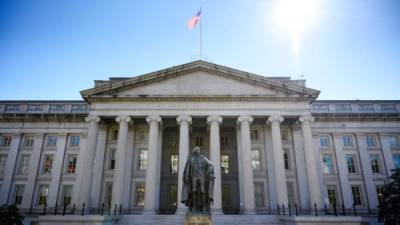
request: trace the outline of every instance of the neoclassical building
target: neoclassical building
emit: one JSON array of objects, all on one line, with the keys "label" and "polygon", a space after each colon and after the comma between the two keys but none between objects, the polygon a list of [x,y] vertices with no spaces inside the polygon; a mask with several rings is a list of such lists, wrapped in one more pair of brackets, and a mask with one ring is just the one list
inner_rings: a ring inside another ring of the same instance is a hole
[{"label": "neoclassical building", "polygon": [[354,204],[360,211],[374,210],[378,204],[382,185],[387,181],[392,169],[400,166],[400,101],[352,101],[317,101],[319,91],[306,87],[305,80],[292,80],[288,77],[266,77],[203,61],[197,61],[138,76],[94,81],[94,87],[81,91],[83,101],[0,101],[0,203],[16,204],[23,210],[41,211],[45,203],[48,208],[76,205],[77,209],[84,204],[93,211],[102,206],[121,206],[125,214],[172,214],[185,211],[185,207],[179,202],[182,183],[181,177],[186,159],[194,146],[199,146],[203,154],[215,164],[215,183],[213,212],[229,214],[263,214],[274,213],[278,205],[295,205],[303,212],[311,211],[315,203],[318,209],[335,204],[340,208],[352,209]]}]

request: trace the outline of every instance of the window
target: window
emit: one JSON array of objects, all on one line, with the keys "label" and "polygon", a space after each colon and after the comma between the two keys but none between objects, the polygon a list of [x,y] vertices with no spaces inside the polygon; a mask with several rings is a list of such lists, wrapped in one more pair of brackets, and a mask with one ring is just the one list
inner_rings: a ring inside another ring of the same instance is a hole
[{"label": "window", "polygon": [[74,135],[72,137],[71,135],[70,141],[70,145],[71,147],[75,147],[79,146],[80,142],[80,136]]},{"label": "window", "polygon": [[138,169],[143,171],[147,169],[147,165],[148,153],[147,149],[141,149],[139,155]]},{"label": "window", "polygon": [[257,129],[250,129],[250,134],[251,140],[259,140],[259,130]]},{"label": "window", "polygon": [[327,136],[320,136],[320,147],[328,147],[330,145],[329,141],[329,137]]},{"label": "window", "polygon": [[222,136],[221,139],[221,146],[229,146],[229,140],[228,136]]},{"label": "window", "polygon": [[4,146],[10,146],[12,138],[11,136],[3,136],[2,139],[1,145]]},{"label": "window", "polygon": [[348,173],[356,173],[356,168],[355,164],[354,155],[346,155],[346,159],[347,163]]},{"label": "window", "polygon": [[283,127],[280,129],[281,133],[281,139],[285,141],[288,140],[288,132],[289,134],[288,129],[289,128]]},{"label": "window", "polygon": [[26,137],[25,136],[24,146],[27,147],[32,147],[34,142],[34,138],[30,136]]},{"label": "window", "polygon": [[41,185],[39,188],[39,199],[38,204],[41,205],[47,204],[48,189],[48,185]]},{"label": "window", "polygon": [[362,201],[360,187],[358,185],[355,185],[351,186],[351,187],[353,199],[353,203],[358,206],[362,205]]},{"label": "window", "polygon": [[195,145],[200,147],[203,146],[203,137],[199,136],[196,136],[195,139]]},{"label": "window", "polygon": [[283,149],[284,153],[284,165],[286,170],[289,170],[290,168],[289,156],[288,149]]},{"label": "window", "polygon": [[72,194],[72,185],[64,185],[63,188],[63,200],[62,204],[65,205],[69,205],[71,204]]},{"label": "window", "polygon": [[113,141],[117,141],[118,137],[118,129],[113,129],[112,132],[112,139]]},{"label": "window", "polygon": [[29,165],[30,155],[21,155],[20,162],[18,169],[18,174],[28,174]]},{"label": "window", "polygon": [[23,196],[24,189],[24,185],[16,185],[15,188],[15,199],[14,201],[15,205],[21,205]]},{"label": "window", "polygon": [[376,191],[379,204],[381,204],[383,201],[383,196],[384,186],[382,185],[376,185]]},{"label": "window", "polygon": [[352,147],[353,145],[352,140],[352,136],[343,136],[342,139],[344,148],[345,147]]},{"label": "window", "polygon": [[6,166],[7,160],[7,155],[0,155],[0,174],[4,174]]},{"label": "window", "polygon": [[178,172],[178,162],[179,164],[178,158],[178,154],[172,154],[170,157],[170,173],[173,174],[177,174]]},{"label": "window", "polygon": [[112,190],[113,184],[112,182],[108,182],[107,181],[106,186],[105,201],[108,206],[111,207],[112,201]]},{"label": "window", "polygon": [[69,155],[68,158],[67,173],[72,174],[74,174],[76,171],[77,156],[75,155]]},{"label": "window", "polygon": [[400,154],[393,154],[393,159],[395,168],[400,169]]},{"label": "window", "polygon": [[371,136],[367,136],[366,138],[367,146],[370,147],[376,147],[376,144],[375,137],[370,135]]},{"label": "window", "polygon": [[265,203],[264,198],[265,200],[264,191],[264,183],[262,182],[256,182],[254,183],[255,199],[255,203],[256,207],[264,207],[265,205]]},{"label": "window", "polygon": [[389,143],[391,147],[398,147],[399,145],[399,141],[397,136],[389,136]]},{"label": "window", "polygon": [[221,170],[222,174],[228,174],[229,172],[229,155],[221,155]]},{"label": "window", "polygon": [[44,161],[42,173],[51,173],[53,162],[54,156],[52,155],[45,155],[44,157]]},{"label": "window", "polygon": [[145,188],[145,184],[143,183],[136,183],[135,200],[135,206],[139,207],[143,207],[144,205]]},{"label": "window", "polygon": [[332,156],[326,154],[322,156],[323,166],[323,173],[326,174],[332,174],[334,173],[333,162]]},{"label": "window", "polygon": [[371,166],[373,174],[374,173],[380,173],[379,159],[379,155],[377,154],[371,154],[370,157]]},{"label": "window", "polygon": [[231,186],[228,184],[222,184],[222,191],[221,189],[222,195],[222,207],[225,208],[230,208],[231,206],[231,194],[232,196]]},{"label": "window", "polygon": [[287,192],[289,205],[290,203],[293,207],[295,203],[296,205],[295,194],[293,182],[287,182]]},{"label": "window", "polygon": [[48,136],[47,139],[47,146],[50,147],[55,147],[57,143],[57,137],[55,136]]},{"label": "window", "polygon": [[169,185],[168,190],[168,205],[171,207],[176,207],[177,205],[177,186],[175,185]]},{"label": "window", "polygon": [[327,185],[327,191],[329,203],[331,205],[337,205],[336,187],[335,185],[334,185]]},{"label": "window", "polygon": [[256,149],[253,149],[251,153],[252,161],[252,166],[253,170],[259,170],[261,169],[260,158],[261,158],[260,155],[260,150]]},{"label": "window", "polygon": [[111,170],[115,169],[115,165],[116,159],[115,161],[116,155],[116,150],[114,149],[110,149],[110,154],[109,169]]}]

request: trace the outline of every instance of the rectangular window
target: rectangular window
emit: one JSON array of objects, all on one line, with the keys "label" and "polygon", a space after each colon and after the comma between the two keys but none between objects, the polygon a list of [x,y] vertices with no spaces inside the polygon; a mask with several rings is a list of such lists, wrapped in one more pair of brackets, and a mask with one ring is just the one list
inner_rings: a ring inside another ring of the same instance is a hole
[{"label": "rectangular window", "polygon": [[51,173],[53,164],[54,156],[52,155],[45,155],[44,157],[44,161],[43,166],[42,173]]},{"label": "rectangular window", "polygon": [[389,138],[389,143],[391,147],[398,147],[399,145],[399,140],[397,136],[391,136],[387,137]]},{"label": "rectangular window", "polygon": [[380,173],[380,169],[379,156],[378,154],[371,154],[370,157],[371,166],[373,174],[374,173]]},{"label": "rectangular window", "polygon": [[21,155],[20,161],[18,169],[18,174],[28,174],[29,165],[30,155]]},{"label": "rectangular window", "polygon": [[288,140],[288,134],[289,136],[288,128],[284,127],[283,127],[280,129],[281,133],[281,139],[285,141]]},{"label": "rectangular window", "polygon": [[138,169],[142,171],[146,170],[147,168],[148,153],[147,149],[141,149],[139,153],[139,156]]},{"label": "rectangular window", "polygon": [[135,198],[135,206],[139,207],[143,207],[144,205],[145,188],[145,184],[143,183],[136,183]]},{"label": "rectangular window", "polygon": [[362,200],[360,187],[358,185],[355,185],[351,186],[351,187],[353,199],[353,203],[358,206],[362,205]]},{"label": "rectangular window", "polygon": [[172,154],[170,157],[170,173],[173,174],[177,174],[178,172],[178,162],[179,164],[178,158],[178,154]]},{"label": "rectangular window", "polygon": [[345,147],[352,147],[353,145],[352,136],[346,135],[348,136],[343,136],[342,139],[344,148]]},{"label": "rectangular window", "polygon": [[333,160],[331,155],[324,154],[322,157],[323,165],[323,173],[326,174],[332,174],[334,173]]},{"label": "rectangular window", "polygon": [[260,160],[261,158],[260,154],[260,150],[256,149],[253,149],[251,153],[252,161],[252,166],[253,170],[260,170],[261,168]]},{"label": "rectangular window", "polygon": [[334,185],[327,185],[327,192],[328,196],[329,204],[333,206],[333,205],[337,205],[336,187],[335,185]]},{"label": "rectangular window", "polygon": [[221,139],[221,146],[229,146],[229,140],[228,136],[222,136]]},{"label": "rectangular window", "polygon": [[203,146],[203,137],[200,136],[196,136],[195,139],[195,145],[199,147]]},{"label": "rectangular window", "polygon": [[47,146],[50,147],[55,147],[57,143],[57,137],[55,136],[48,136],[47,139]]},{"label": "rectangular window", "polygon": [[328,136],[320,136],[320,147],[328,147],[330,145],[329,138]]},{"label": "rectangular window", "polygon": [[70,146],[73,147],[78,147],[80,143],[80,136],[74,135],[70,137]]},{"label": "rectangular window", "polygon": [[284,153],[284,165],[286,170],[289,170],[290,169],[290,165],[289,156],[288,149],[283,149]]},{"label": "rectangular window", "polygon": [[26,136],[28,137],[25,137],[24,146],[27,147],[32,147],[34,142],[34,138],[30,136]]},{"label": "rectangular window", "polygon": [[69,155],[68,158],[67,173],[72,174],[74,174],[76,172],[77,156],[78,155]]},{"label": "rectangular window", "polygon": [[348,173],[356,173],[356,169],[354,155],[352,155],[348,154],[347,156],[346,154],[346,159],[347,163]]},{"label": "rectangular window", "polygon": [[257,129],[250,129],[250,134],[251,140],[259,140],[259,130]]},{"label": "rectangular window", "polygon": [[115,160],[116,156],[116,150],[114,149],[110,149],[110,156],[109,165],[109,169],[111,170],[115,169],[115,165],[116,159]]},{"label": "rectangular window", "polygon": [[3,155],[5,154],[1,155],[0,156],[0,174],[4,174],[7,162],[7,155]]},{"label": "rectangular window", "polygon": [[105,201],[108,206],[111,207],[112,201],[112,190],[113,184],[112,182],[108,182],[107,181],[106,186]]},{"label": "rectangular window", "polygon": [[381,204],[383,201],[383,196],[384,186],[382,185],[376,185],[376,190],[378,202]]},{"label": "rectangular window", "polygon": [[10,146],[12,138],[11,136],[3,136],[2,139],[1,145],[4,146]]},{"label": "rectangular window", "polygon": [[24,185],[16,185],[15,188],[15,202],[14,200],[15,205],[21,205],[23,196],[24,189]]},{"label": "rectangular window", "polygon": [[38,204],[41,205],[47,204],[48,190],[48,185],[41,185],[39,188],[39,199]]},{"label": "rectangular window", "polygon": [[222,156],[221,154],[221,172],[224,174],[228,174],[229,172],[229,155],[227,155],[223,154]]},{"label": "rectangular window", "polygon": [[118,137],[118,129],[116,128],[112,130],[112,139],[113,141],[117,141]]},{"label": "rectangular window", "polygon": [[177,186],[175,185],[169,185],[168,190],[168,205],[171,207],[176,207],[177,205]]},{"label": "rectangular window", "polygon": [[222,184],[222,207],[225,208],[230,208],[231,206],[231,186],[228,184]]},{"label": "rectangular window", "polygon": [[293,182],[287,182],[287,189],[288,201],[292,207],[293,206],[296,202],[295,198],[295,194]]},{"label": "rectangular window", "polygon": [[394,165],[396,169],[400,169],[400,154],[393,154],[393,157]]},{"label": "rectangular window", "polygon": [[69,205],[71,204],[72,194],[72,185],[64,185],[63,188],[63,200],[62,204],[65,205]]},{"label": "rectangular window", "polygon": [[264,184],[263,182],[255,182],[254,185],[255,197],[255,201],[256,207],[265,207]]},{"label": "rectangular window", "polygon": [[368,148],[369,147],[376,147],[376,145],[375,136],[369,135],[370,136],[366,136],[366,140]]}]

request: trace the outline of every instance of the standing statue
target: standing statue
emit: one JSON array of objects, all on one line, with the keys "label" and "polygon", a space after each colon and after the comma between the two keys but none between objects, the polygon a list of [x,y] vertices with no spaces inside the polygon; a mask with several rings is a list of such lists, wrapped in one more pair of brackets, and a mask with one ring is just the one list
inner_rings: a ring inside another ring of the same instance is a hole
[{"label": "standing statue", "polygon": [[214,177],[214,167],[211,161],[210,162],[207,158],[200,154],[200,148],[195,146],[186,163],[182,179],[183,179],[182,198],[181,202],[185,204],[189,209],[190,212],[209,212],[211,203],[213,202]]}]

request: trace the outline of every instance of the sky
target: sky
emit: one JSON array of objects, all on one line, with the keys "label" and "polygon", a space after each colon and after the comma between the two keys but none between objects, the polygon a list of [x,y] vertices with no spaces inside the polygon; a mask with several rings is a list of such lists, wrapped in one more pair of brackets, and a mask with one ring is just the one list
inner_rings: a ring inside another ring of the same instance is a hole
[{"label": "sky", "polygon": [[320,90],[319,100],[373,100],[400,100],[400,0],[241,0],[170,0],[148,1],[120,0],[36,0],[0,0],[0,100],[69,100],[82,99],[78,91],[93,87],[93,80],[103,80],[112,77],[131,77],[177,65],[190,62],[199,56],[199,25],[193,30],[187,29],[186,22],[202,7],[201,17],[204,59],[208,61],[265,76],[289,76],[293,79],[306,79],[308,87]]}]

